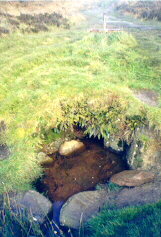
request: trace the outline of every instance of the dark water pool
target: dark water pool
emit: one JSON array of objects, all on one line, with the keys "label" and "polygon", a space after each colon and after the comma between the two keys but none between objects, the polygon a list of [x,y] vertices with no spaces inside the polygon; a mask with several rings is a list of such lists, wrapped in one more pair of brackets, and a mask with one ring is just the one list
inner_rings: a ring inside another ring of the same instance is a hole
[{"label": "dark water pool", "polygon": [[[79,192],[90,190],[94,190],[96,185],[99,183],[106,183],[112,175],[121,171],[127,169],[127,166],[122,158],[123,154],[117,154],[108,150],[109,149],[103,147],[103,142],[97,139],[84,139],[83,142],[86,148],[86,150],[78,154],[69,156],[69,157],[62,156],[58,153],[53,154],[50,156],[54,158],[53,163],[47,166],[44,166],[44,177],[36,183],[37,188],[39,192],[45,192],[47,196],[53,203],[53,225],[54,229],[58,234],[57,236],[62,235],[59,232],[59,228],[55,227],[55,223],[59,226],[59,216],[61,207],[66,200],[73,195]],[[65,228],[66,236],[71,236]],[[48,230],[45,236],[49,237],[50,235]]]}]

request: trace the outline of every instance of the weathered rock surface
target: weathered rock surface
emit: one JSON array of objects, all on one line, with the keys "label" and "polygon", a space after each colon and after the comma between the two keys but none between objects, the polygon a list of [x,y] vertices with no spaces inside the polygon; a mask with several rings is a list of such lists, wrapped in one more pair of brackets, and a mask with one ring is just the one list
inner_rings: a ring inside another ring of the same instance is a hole
[{"label": "weathered rock surface", "polygon": [[43,150],[42,151],[47,154],[52,154],[57,152],[58,150],[58,148],[57,148],[55,143],[57,142],[53,142],[47,145],[43,145]]},{"label": "weathered rock surface", "polygon": [[77,229],[78,228],[92,216],[92,215],[97,213],[101,207],[105,204],[105,199],[106,193],[105,191],[101,191],[95,190],[97,191],[91,191],[81,192],[72,196],[72,197],[67,200],[67,201],[63,206],[60,212],[60,224],[64,226],[66,226]]},{"label": "weathered rock surface", "polygon": [[130,169],[137,170],[153,171],[153,173],[158,174],[158,172],[161,176],[161,137],[160,133],[146,127],[142,128],[138,128],[135,132],[135,135],[128,152],[126,158]]},{"label": "weathered rock surface", "polygon": [[104,146],[117,152],[123,152],[124,150],[124,142],[119,138],[108,137],[110,138],[107,140],[105,138],[104,142]]},{"label": "weathered rock surface", "polygon": [[141,171],[130,170],[126,170],[114,175],[110,178],[110,181],[120,186],[129,186],[127,187],[139,186],[147,182],[149,182],[153,180],[155,175],[149,172]]},{"label": "weathered rock surface", "polygon": [[79,141],[73,140],[69,141],[67,141],[62,144],[59,149],[59,152],[61,155],[68,156],[74,153],[79,152],[80,152],[86,149],[84,144],[82,144],[84,143]]},{"label": "weathered rock surface", "polygon": [[138,205],[142,205],[150,203],[154,203],[160,200],[161,198],[161,182],[156,184],[151,183],[143,185],[143,186],[132,188],[124,188],[124,189],[120,191],[119,195],[116,197],[114,206],[115,205],[118,208],[122,208],[128,206],[134,205],[134,206]]},{"label": "weathered rock surface", "polygon": [[114,205],[116,209],[123,208],[129,206],[133,206],[142,205],[150,203],[155,203],[161,199],[161,179],[159,176],[154,178],[154,182],[148,183],[138,187],[130,188],[121,188],[114,191],[108,191],[107,184],[102,186],[106,186],[102,190],[83,192],[77,194],[68,199],[61,210],[60,215],[60,223],[63,225],[68,226],[72,228],[80,228],[81,224],[86,222],[89,218],[99,212],[104,205],[107,204],[109,209],[113,208]]},{"label": "weathered rock surface", "polygon": [[4,199],[4,203],[8,203],[12,211],[18,214],[19,214],[25,210],[29,217],[34,218],[32,219],[40,224],[43,224],[46,220],[47,216],[52,212],[52,203],[45,197],[39,193],[33,190],[28,190],[30,191],[19,193],[9,193],[9,196],[6,196]]},{"label": "weathered rock surface", "polygon": [[39,152],[41,153],[38,153],[37,158],[38,162],[43,165],[52,163],[54,160],[54,159],[50,157],[43,152]]}]

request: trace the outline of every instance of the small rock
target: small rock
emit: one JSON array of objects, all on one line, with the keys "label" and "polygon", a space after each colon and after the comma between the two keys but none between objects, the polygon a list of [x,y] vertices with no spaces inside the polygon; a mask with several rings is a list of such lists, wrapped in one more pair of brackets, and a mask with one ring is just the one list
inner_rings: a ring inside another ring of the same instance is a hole
[{"label": "small rock", "polygon": [[130,187],[135,186],[139,186],[145,183],[152,181],[154,178],[154,174],[148,172],[142,171],[128,170],[126,170],[114,175],[110,178],[110,181],[120,186],[126,186]]},{"label": "small rock", "polygon": [[77,229],[91,217],[99,211],[101,207],[105,204],[105,200],[106,192],[97,190],[95,191],[91,191],[81,192],[72,196],[72,197],[68,199],[66,203],[63,206],[60,212],[60,224],[64,226],[66,226]]},{"label": "small rock", "polygon": [[38,153],[37,158],[38,162],[43,165],[45,164],[49,164],[53,162],[54,160],[54,159],[50,157],[43,152],[39,152],[41,153]]},{"label": "small rock", "polygon": [[56,148],[55,145],[55,141],[47,145],[43,145],[43,150],[42,151],[47,154],[52,154],[57,152],[58,150],[57,146]]},{"label": "small rock", "polygon": [[23,214],[25,209],[28,216],[29,216],[35,221],[40,224],[44,224],[46,220],[48,215],[52,212],[52,203],[45,197],[36,191],[34,190],[28,190],[27,192],[17,193],[9,193],[9,194],[5,199],[4,197],[4,202],[7,202],[12,212],[19,214]]},{"label": "small rock", "polygon": [[59,152],[61,155],[68,156],[74,153],[76,153],[81,152],[85,150],[85,146],[82,142],[74,140],[70,140],[72,141],[67,141],[63,143],[60,147]]}]

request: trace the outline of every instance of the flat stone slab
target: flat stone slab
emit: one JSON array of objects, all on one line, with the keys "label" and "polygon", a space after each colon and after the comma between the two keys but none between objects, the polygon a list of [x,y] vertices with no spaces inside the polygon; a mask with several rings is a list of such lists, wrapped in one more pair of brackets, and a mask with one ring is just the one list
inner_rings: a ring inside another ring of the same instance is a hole
[{"label": "flat stone slab", "polygon": [[143,171],[130,170],[126,170],[114,175],[110,178],[110,181],[120,186],[129,186],[127,187],[139,186],[145,183],[150,182],[154,179],[154,174],[153,174],[149,172]]}]

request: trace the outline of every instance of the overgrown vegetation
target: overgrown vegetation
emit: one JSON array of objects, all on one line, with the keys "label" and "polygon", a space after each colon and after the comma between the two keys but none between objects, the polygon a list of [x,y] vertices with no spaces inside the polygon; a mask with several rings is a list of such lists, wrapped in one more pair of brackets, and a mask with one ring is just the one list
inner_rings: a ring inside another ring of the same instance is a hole
[{"label": "overgrown vegetation", "polygon": [[19,32],[4,36],[1,40],[1,44],[0,48],[1,54],[1,83],[0,94],[1,108],[0,119],[5,125],[1,126],[1,143],[5,144],[9,147],[11,156],[8,159],[1,161],[1,171],[2,182],[0,186],[0,191],[18,189],[23,190],[29,188],[32,181],[41,174],[41,170],[36,159],[36,152],[41,149],[41,144],[45,142],[43,138],[42,133],[46,136],[50,129],[59,134],[60,131],[70,128],[75,124],[84,127],[85,131],[90,135],[107,138],[110,135],[118,136],[130,143],[136,127],[144,125],[153,126],[157,129],[160,129],[161,125],[160,121],[161,113],[159,106],[153,108],[143,104],[133,96],[133,90],[137,90],[142,89],[155,91],[158,95],[158,101],[161,100],[160,80],[161,76],[160,65],[160,60],[156,61],[152,59],[152,54],[145,49],[140,47],[136,39],[130,34],[124,32],[109,34],[90,34],[83,30],[76,30],[73,28],[70,30],[54,29],[50,32],[42,32],[37,34],[31,33],[25,35]]},{"label": "overgrown vegetation", "polygon": [[120,10],[122,13],[131,14],[135,16],[137,18],[148,19],[152,20],[156,19],[159,21],[161,21],[161,2],[159,1],[124,1],[125,2],[121,1],[121,2],[116,4],[116,10]]},{"label": "overgrown vegetation", "polygon": [[3,133],[3,140],[10,149],[11,155],[9,159],[2,161],[1,177],[4,184],[0,186],[2,192],[4,188],[11,191],[13,188],[24,189],[28,188],[28,183],[40,174],[41,169],[38,165],[35,157],[36,151],[43,142],[41,138],[41,131],[52,129],[56,132],[69,128],[75,124],[85,127],[87,133],[96,136],[101,136],[106,138],[111,134],[116,134],[129,142],[137,126],[150,124],[155,126],[159,130],[161,113],[160,108],[151,108],[142,104],[132,96],[132,88],[137,88],[152,89],[160,94],[160,78],[161,74],[158,69],[150,64],[146,56],[137,50],[137,42],[132,35],[125,32],[109,34],[88,34],[84,31],[78,32],[73,30],[69,31],[60,31],[25,35],[21,34],[13,34],[1,39],[1,119],[6,124],[6,129]]},{"label": "overgrown vegetation", "polygon": [[[118,237],[122,236],[127,237],[141,237],[139,236],[148,237],[160,237],[161,231],[161,200],[154,204],[148,204],[140,206],[131,206],[120,209],[116,209],[110,206],[110,208],[106,205],[98,214],[94,216],[86,223],[82,226],[81,230],[77,231],[71,231],[70,236],[106,237]],[[43,237],[46,229],[48,229],[48,235],[52,237],[56,237],[60,236],[65,236],[65,233],[57,226],[58,229],[55,229],[54,224],[49,220],[45,226],[40,228],[39,224],[37,224],[33,217],[26,214],[25,210],[17,210],[17,213],[12,212],[10,207],[6,206],[3,210],[0,211],[0,233],[2,237],[15,237],[19,236],[28,237],[35,236],[39,237]]]},{"label": "overgrown vegetation", "polygon": [[101,212],[90,219],[88,223],[85,227],[84,235],[81,236],[96,237],[118,237],[122,236],[127,237],[141,237],[139,236],[148,237],[159,237],[161,234],[161,200],[155,204],[148,204],[141,206],[135,206],[137,207],[132,206],[120,209],[110,209],[106,205]]},{"label": "overgrown vegetation", "polygon": [[[158,47],[161,42],[157,31],[150,35],[148,31],[141,33],[137,31],[130,33],[124,32],[109,34],[90,34],[83,30],[67,29],[57,29],[50,26],[51,32],[42,32],[35,35],[30,28],[30,33],[24,35],[21,30],[1,38],[0,53],[1,51],[0,72],[1,77],[0,98],[1,107],[0,118],[0,144],[6,145],[10,151],[10,157],[0,162],[0,192],[7,192],[14,189],[21,190],[29,190],[31,182],[42,174],[42,170],[37,161],[36,156],[43,144],[50,142],[61,135],[61,130],[72,129],[73,125],[78,125],[84,128],[86,133],[90,135],[107,138],[111,135],[119,137],[130,143],[136,128],[143,125],[153,126],[157,130],[161,129],[161,89],[160,84],[161,72],[160,68],[161,64],[160,57],[161,53]],[[90,221],[86,227],[88,237],[101,236],[128,236],[159,237],[161,233],[161,201],[156,204],[150,204],[140,207],[130,207],[118,210],[108,210],[107,207]],[[0,211],[0,230],[3,236],[18,236],[19,232],[23,236],[43,236],[42,232],[32,219],[30,220],[25,214],[18,216],[7,209]],[[133,96],[133,90],[153,90],[158,96],[158,107],[151,107],[142,103]],[[10,19],[6,24],[13,24],[18,28],[19,24],[14,19]],[[110,184],[109,191],[119,188]],[[148,142],[148,138],[141,136],[141,141]],[[25,22],[24,29],[28,27]],[[2,30],[6,31],[5,26]]]},{"label": "overgrown vegetation", "polygon": [[0,34],[9,34],[7,33],[18,31],[16,32],[28,33],[32,32],[37,33],[40,31],[49,31],[51,27],[51,26],[60,27],[68,29],[70,28],[70,24],[69,21],[60,14],[54,12],[50,14],[49,13],[41,14],[43,13],[37,14],[33,14],[35,15],[21,13],[20,16],[13,16],[8,14],[0,13],[2,19],[1,23],[2,27],[0,27]]},{"label": "overgrown vegetation", "polygon": [[64,236],[62,231],[59,228],[56,223],[55,223],[51,220],[47,220],[45,225],[40,226],[36,221],[32,215],[27,214],[25,209],[19,209],[15,212],[14,213],[9,205],[2,210],[0,210],[0,236],[3,237],[18,237],[16,236],[25,237],[29,237],[33,236],[40,237],[44,237],[46,232],[47,234],[48,232],[47,236],[54,237],[60,237],[60,232],[62,237],[63,236]]}]

